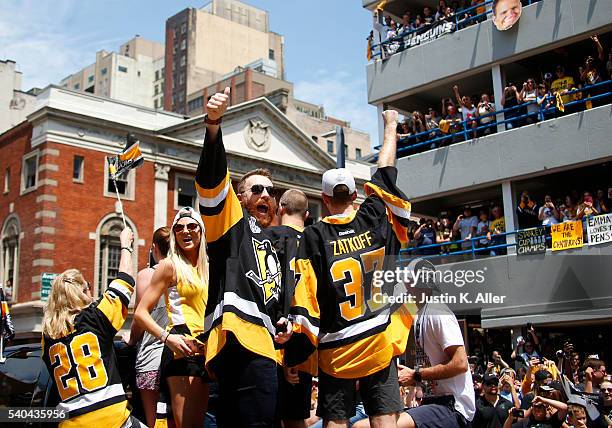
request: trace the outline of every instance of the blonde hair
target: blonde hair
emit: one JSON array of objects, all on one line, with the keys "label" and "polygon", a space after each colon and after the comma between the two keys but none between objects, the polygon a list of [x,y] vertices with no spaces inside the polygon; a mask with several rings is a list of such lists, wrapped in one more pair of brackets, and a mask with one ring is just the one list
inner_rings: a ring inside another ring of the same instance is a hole
[{"label": "blonde hair", "polygon": [[54,339],[66,336],[72,332],[75,317],[85,308],[91,304],[92,299],[84,293],[83,289],[87,284],[81,272],[76,269],[69,269],[57,276],[53,282],[47,303],[45,304],[42,325],[42,333]]},{"label": "blonde hair", "polygon": [[[170,234],[170,246],[167,258],[169,259],[173,266],[174,266],[178,282],[182,281],[192,285],[198,285],[198,282],[193,273],[192,266],[190,262],[189,262],[176,242],[175,234],[172,230]],[[208,284],[209,271],[208,266],[208,260],[204,230],[200,227],[201,233],[197,262],[196,267],[198,274],[204,285]]]}]

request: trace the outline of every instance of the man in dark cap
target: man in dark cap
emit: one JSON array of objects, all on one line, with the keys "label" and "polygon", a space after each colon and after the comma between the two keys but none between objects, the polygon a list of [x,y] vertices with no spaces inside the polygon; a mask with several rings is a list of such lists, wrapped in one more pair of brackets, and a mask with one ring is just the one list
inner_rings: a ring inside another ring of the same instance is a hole
[{"label": "man in dark cap", "polygon": [[472,425],[473,428],[501,428],[506,420],[509,410],[513,407],[512,403],[499,395],[499,378],[493,374],[485,374],[483,380],[483,394],[476,399],[476,413]]}]

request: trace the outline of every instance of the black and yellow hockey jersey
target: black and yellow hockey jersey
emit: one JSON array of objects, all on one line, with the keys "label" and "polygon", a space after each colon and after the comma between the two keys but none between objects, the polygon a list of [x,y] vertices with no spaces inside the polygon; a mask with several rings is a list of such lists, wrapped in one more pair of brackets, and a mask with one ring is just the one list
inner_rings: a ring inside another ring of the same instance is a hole
[{"label": "black and yellow hockey jersey", "polygon": [[282,284],[279,296],[278,317],[284,316],[288,316],[295,289],[295,265],[299,242],[303,232],[303,228],[290,225],[281,225],[277,226],[268,227],[265,231],[272,241],[280,262],[282,277]]},{"label": "black and yellow hockey jersey", "polygon": [[313,351],[318,350],[318,366],[325,374],[341,378],[361,378],[387,367],[393,357],[404,352],[415,308],[400,304],[390,305],[385,296],[393,293],[393,284],[380,285],[373,281],[374,271],[395,268],[395,259],[403,242],[407,242],[407,224],[410,214],[410,204],[396,185],[397,170],[393,167],[379,168],[365,188],[367,197],[358,210],[347,216],[331,216],[312,226],[306,228],[300,243],[296,265],[297,284],[291,310],[294,327],[294,334],[285,348],[285,363],[289,366],[300,365]]},{"label": "black and yellow hockey jersey", "polygon": [[205,322],[205,332],[200,339],[207,340],[206,361],[208,365],[225,345],[228,339],[228,333],[232,334],[241,346],[254,353],[278,361],[273,341],[282,277],[280,263],[272,242],[257,223],[241,206],[231,183],[221,131],[220,129],[216,139],[212,142],[207,133],[196,175],[196,184],[200,212],[205,225],[209,259],[209,291]]},{"label": "black and yellow hockey jersey", "polygon": [[130,415],[113,346],[114,336],[124,323],[127,317],[127,310],[134,285],[134,279],[129,275],[120,271],[117,279],[112,281],[104,295],[96,302],[81,311],[75,318],[73,331],[67,336],[57,339],[53,339],[45,335],[42,342],[43,359],[53,379],[61,401],[57,408],[67,412],[69,418],[60,424],[61,428],[98,426],[103,427],[120,427]]}]

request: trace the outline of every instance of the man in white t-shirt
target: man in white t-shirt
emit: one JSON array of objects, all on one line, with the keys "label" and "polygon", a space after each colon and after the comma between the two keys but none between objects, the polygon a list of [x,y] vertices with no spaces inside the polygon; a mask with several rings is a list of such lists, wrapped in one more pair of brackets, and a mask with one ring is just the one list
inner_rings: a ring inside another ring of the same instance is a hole
[{"label": "man in white t-shirt", "polygon": [[409,409],[407,413],[410,417],[407,427],[412,428],[454,428],[463,428],[468,426],[468,421],[472,420],[476,412],[474,390],[463,339],[456,317],[446,305],[437,303],[419,303],[422,299],[421,295],[433,292],[418,283],[411,289],[415,297],[419,309],[414,324],[414,335],[417,349],[422,348],[429,359],[430,367],[412,369],[398,364],[398,375],[400,384],[404,386],[415,385],[423,381],[430,381],[432,395],[424,398],[421,406]]}]

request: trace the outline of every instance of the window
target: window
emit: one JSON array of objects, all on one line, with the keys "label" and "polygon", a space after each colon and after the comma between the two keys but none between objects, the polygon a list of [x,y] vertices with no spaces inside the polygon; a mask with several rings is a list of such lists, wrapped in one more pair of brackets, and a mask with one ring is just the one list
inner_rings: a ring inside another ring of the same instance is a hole
[{"label": "window", "polygon": [[120,72],[127,73],[128,71],[127,67],[123,66],[118,66],[118,71]]},{"label": "window", "polygon": [[2,229],[1,242],[2,240],[2,252],[0,255],[1,260],[0,267],[0,281],[4,285],[3,289],[8,302],[17,300],[17,294],[19,257],[19,241],[20,229],[17,217],[13,216],[9,216]]},{"label": "window", "polygon": [[360,148],[356,148],[355,151],[356,160],[357,159],[361,159],[362,155],[362,153]]},{"label": "window", "polygon": [[157,109],[158,107],[158,101],[156,98],[154,101],[154,108]]},{"label": "window", "polygon": [[204,102],[203,96],[201,96],[199,97],[194,99],[188,102],[188,108],[190,112],[203,107],[203,100]]},{"label": "window", "polygon": [[156,70],[155,73],[155,80],[159,80],[160,78],[160,70]]},{"label": "window", "polygon": [[139,71],[141,70],[137,71],[137,76],[140,77],[141,77],[141,71]]},{"label": "window", "polygon": [[311,136],[312,140],[316,142],[318,142],[318,137],[316,136]]},{"label": "window", "polygon": [[37,180],[38,158],[38,152],[34,152],[30,154],[25,156],[24,155],[22,166],[22,178],[21,191],[24,192],[32,190],[36,188]]},{"label": "window", "polygon": [[305,224],[306,226],[313,224],[321,219],[321,205],[319,202],[310,200],[308,203],[308,208],[309,216]]},{"label": "window", "polygon": [[84,182],[84,157],[76,155],[75,154],[73,161],[73,181],[76,182]]},{"label": "window", "polygon": [[185,22],[181,24],[181,34],[182,34],[186,33],[187,29],[187,23]]},{"label": "window", "polygon": [[90,83],[94,81],[94,76],[92,75],[88,77],[88,82]]},{"label": "window", "polygon": [[134,200],[135,190],[135,178],[136,170],[132,169],[121,176],[115,181],[111,179],[108,169],[108,163],[105,159],[105,179],[104,196],[116,198],[115,182],[116,184],[116,188],[121,197],[128,200]]},{"label": "window", "polygon": [[180,48],[181,46],[181,50],[185,50],[186,48],[186,39],[184,39],[181,41]]},{"label": "window", "polygon": [[194,207],[196,203],[197,199],[197,195],[195,187],[195,183],[192,177],[176,175],[176,192],[175,209],[179,209],[186,206]]},{"label": "window", "polygon": [[344,147],[344,154],[345,158],[348,158],[349,156],[349,150],[347,145],[345,142]]},{"label": "window", "polygon": [[159,93],[159,85],[155,85],[154,90],[154,95],[158,95]]},{"label": "window", "polygon": [[119,218],[113,217],[105,222],[100,229],[100,241],[98,255],[98,267],[97,284],[95,284],[96,297],[101,296],[107,288],[110,282],[117,277],[119,270],[119,264],[121,249],[121,244],[119,238],[120,233],[123,228],[123,221]]},{"label": "window", "polygon": [[179,84],[182,85],[185,83],[185,74],[181,73],[181,75],[179,77]]},{"label": "window", "polygon": [[74,89],[76,90],[79,90],[80,88],[80,84],[78,83],[74,85]]},{"label": "window", "polygon": [[3,191],[5,194],[9,192],[10,188],[10,168],[6,168],[5,172],[4,181],[4,189]]},{"label": "window", "polygon": [[107,70],[106,66],[105,68],[102,68],[101,71],[101,75],[106,75],[108,70]]},{"label": "window", "polygon": [[334,142],[330,140],[327,140],[327,149],[328,153],[333,154],[334,150]]},{"label": "window", "polygon": [[269,59],[271,60],[275,60],[275,53],[273,49],[269,49]]},{"label": "window", "polygon": [[186,64],[186,56],[184,55],[182,55],[180,60],[180,64],[183,68]]}]

